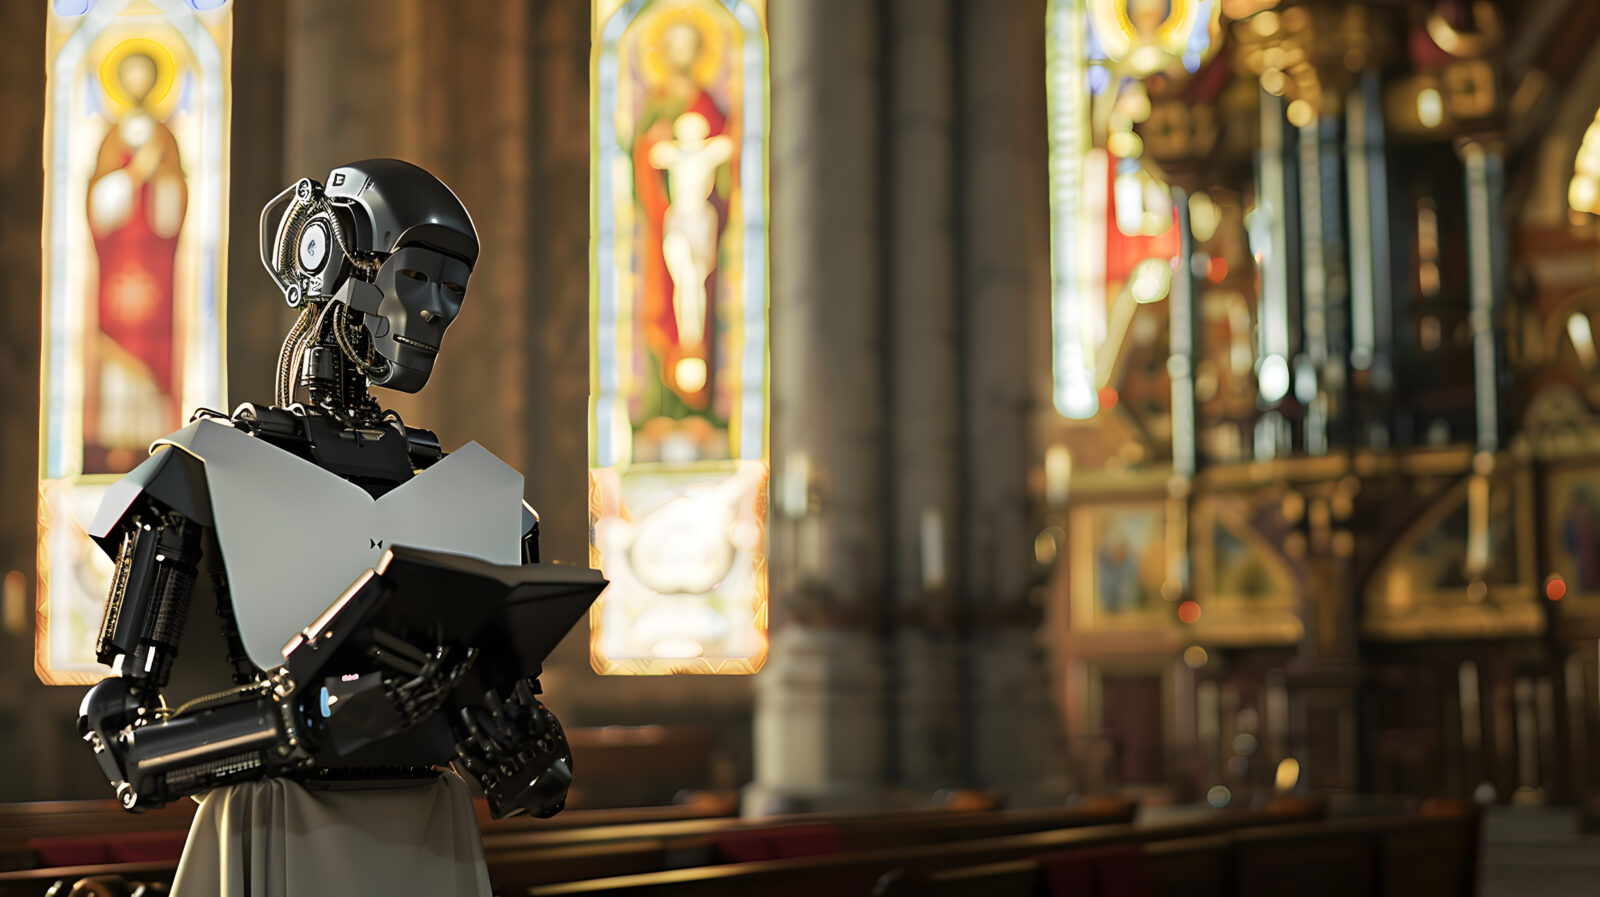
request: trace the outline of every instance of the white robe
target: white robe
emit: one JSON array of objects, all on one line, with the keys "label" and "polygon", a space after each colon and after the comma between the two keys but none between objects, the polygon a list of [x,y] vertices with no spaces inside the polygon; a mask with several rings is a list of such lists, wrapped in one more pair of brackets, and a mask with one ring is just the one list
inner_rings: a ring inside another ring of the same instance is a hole
[{"label": "white robe", "polygon": [[435,779],[408,786],[347,790],[309,790],[290,780],[270,779],[224,787],[205,794],[195,815],[174,882],[172,897],[386,897],[399,894],[489,897],[491,890],[473,804],[464,782],[450,771]]}]

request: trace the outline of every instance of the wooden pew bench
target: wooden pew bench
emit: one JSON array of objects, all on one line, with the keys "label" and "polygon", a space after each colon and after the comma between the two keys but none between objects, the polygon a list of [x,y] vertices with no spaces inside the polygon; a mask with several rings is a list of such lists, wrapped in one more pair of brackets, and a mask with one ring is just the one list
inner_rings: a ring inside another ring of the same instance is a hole
[{"label": "wooden pew bench", "polygon": [[[515,892],[535,884],[709,864],[756,855],[806,856],[852,849],[936,842],[1129,820],[1135,807],[1126,801],[1097,801],[1080,808],[1000,812],[921,810],[835,816],[797,816],[750,820],[723,818],[669,818],[687,814],[682,808],[642,808],[634,812],[606,810],[570,811],[550,820],[503,820],[486,825],[485,848],[492,876]],[[0,895],[42,893],[38,883],[97,875],[121,875],[142,881],[171,881],[185,830],[174,828],[166,832],[102,834],[64,838],[49,845],[53,855],[66,861],[0,874]],[[163,859],[139,855],[139,850],[164,833],[170,855]]]},{"label": "wooden pew bench", "polygon": [[[867,894],[884,877],[904,879],[907,893],[917,893],[916,886],[934,871],[1013,860],[1021,860],[1072,849],[1099,848],[1200,835],[1279,822],[1294,823],[1309,818],[1302,814],[1282,816],[1265,811],[1218,812],[1207,819],[1156,826],[1141,826],[1124,823],[1057,828],[1022,834],[949,841],[913,840],[908,847],[900,835],[886,835],[883,840],[892,846],[869,846],[832,855],[768,860],[610,876],[605,878],[530,886],[527,893],[540,897],[615,893],[638,897],[661,895],[728,895],[758,893],[765,895],[811,897],[819,893],[834,895]],[[512,870],[503,867],[497,884],[505,894],[522,883],[509,874]]]},{"label": "wooden pew bench", "polygon": [[1129,822],[1136,807],[1126,801],[1100,801],[1083,807],[1016,811],[973,811],[921,810],[879,814],[807,815],[732,822],[719,828],[707,825],[634,826],[569,833],[551,833],[494,841],[486,838],[486,854],[496,891],[518,894],[535,885],[735,863],[801,859],[859,851],[883,850]]},{"label": "wooden pew bench", "polygon": [[1286,894],[1329,897],[1470,897],[1475,893],[1478,825],[1475,813],[1374,817],[1251,828],[1209,836],[1121,845],[1125,851],[1114,855],[1094,846],[1026,859],[935,872],[917,890],[933,897],[1046,897],[1060,893],[1079,897],[1266,897]]},{"label": "wooden pew bench", "polygon": [[[6,864],[0,872],[0,897],[41,895],[52,881],[116,874],[137,881],[170,882],[196,807],[193,801],[183,801],[143,814],[130,814],[111,801],[0,804],[0,860]],[[726,801],[705,800],[684,805],[623,809],[571,810],[546,821],[521,817],[491,821],[481,799],[478,807],[481,827],[492,833],[485,838],[515,838],[523,834],[550,835],[573,833],[609,827],[690,825],[714,828],[736,821],[726,816],[737,807]],[[593,874],[604,874],[605,866],[598,866]],[[591,839],[599,844],[609,839]]]}]

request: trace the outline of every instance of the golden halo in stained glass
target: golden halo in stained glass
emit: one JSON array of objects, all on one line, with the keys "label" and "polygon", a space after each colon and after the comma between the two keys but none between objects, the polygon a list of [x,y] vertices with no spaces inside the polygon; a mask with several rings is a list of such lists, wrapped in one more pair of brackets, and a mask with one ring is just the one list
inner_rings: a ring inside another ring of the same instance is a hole
[{"label": "golden halo in stained glass", "polygon": [[[165,119],[171,112],[176,100],[177,63],[171,51],[159,41],[144,37],[131,37],[118,42],[105,54],[98,66],[99,81],[106,97],[114,110],[113,118],[119,118],[141,107],[160,119]],[[152,85],[142,102],[130,95],[121,78],[121,65],[128,59],[141,54],[151,60],[155,69]]]}]

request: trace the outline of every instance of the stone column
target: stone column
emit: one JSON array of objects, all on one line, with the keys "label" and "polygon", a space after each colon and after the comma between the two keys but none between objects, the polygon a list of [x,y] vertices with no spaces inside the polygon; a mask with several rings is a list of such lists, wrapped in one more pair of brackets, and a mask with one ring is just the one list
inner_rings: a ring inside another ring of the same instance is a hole
[{"label": "stone column", "polygon": [[[523,307],[519,393],[524,437],[521,462],[528,499],[542,514],[541,541],[546,559],[586,565],[588,558],[589,238],[591,146],[589,101],[590,3],[567,0],[542,0],[530,15],[529,59],[523,73],[532,87],[521,96],[532,108],[527,150],[532,170],[527,197],[518,210],[529,224],[521,282],[512,293]],[[567,642],[578,644],[581,667],[587,672],[588,626],[580,624]]]},{"label": "stone column", "polygon": [[893,0],[888,7],[890,42],[887,61],[886,164],[888,235],[887,256],[890,431],[888,440],[890,612],[895,630],[890,700],[894,703],[892,774],[898,785],[923,793],[957,783],[961,779],[960,652],[954,624],[955,600],[961,579],[958,537],[963,530],[960,494],[960,396],[961,392],[954,221],[954,49],[952,0]]},{"label": "stone column", "polygon": [[233,104],[229,186],[226,348],[228,412],[242,402],[266,403],[272,400],[278,352],[283,338],[296,314],[285,304],[259,259],[259,218],[262,207],[297,175],[284,171],[285,86],[285,8],[282,4],[234,4]]},{"label": "stone column", "polygon": [[962,716],[970,747],[969,774],[980,785],[1006,790],[1013,804],[1050,802],[1063,796],[1066,761],[1060,721],[1050,700],[1038,605],[1033,600],[1035,562],[1032,551],[1037,521],[1028,485],[1031,462],[1028,420],[1034,397],[1031,370],[1049,368],[1048,359],[1029,357],[1029,308],[1049,301],[1043,52],[1046,5],[1040,0],[999,4],[969,1],[960,6],[962,73],[959,96],[961,115],[961,336],[965,365],[963,381],[964,526],[963,589],[968,626],[968,707]]},{"label": "stone column", "polygon": [[436,430],[448,450],[472,438],[513,464],[524,465],[521,390],[527,344],[527,309],[537,296],[526,260],[529,247],[531,7],[526,4],[436,4],[413,0],[328,3],[292,0],[287,7],[284,161],[288,177],[324,177],[335,164],[371,157],[397,157],[422,165],[451,186],[472,214],[482,246],[462,314],[451,327],[429,387],[414,397],[382,392],[381,401],[399,411],[410,424]]},{"label": "stone column", "polygon": [[878,22],[875,5],[849,0],[775,0],[769,9],[772,83],[771,286],[774,503],[770,532],[772,607],[771,652],[756,682],[755,779],[746,794],[747,811],[864,806],[880,801],[887,760],[881,613],[885,589],[882,444],[887,435],[882,395],[878,160]]}]

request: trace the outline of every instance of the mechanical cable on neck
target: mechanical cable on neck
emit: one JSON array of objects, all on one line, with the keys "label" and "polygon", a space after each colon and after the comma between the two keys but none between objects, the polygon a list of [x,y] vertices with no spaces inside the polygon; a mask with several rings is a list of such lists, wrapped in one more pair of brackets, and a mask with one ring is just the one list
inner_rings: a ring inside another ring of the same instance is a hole
[{"label": "mechanical cable on neck", "polygon": [[[343,354],[365,374],[370,377],[380,378],[387,370],[387,362],[371,362],[364,358],[357,352],[349,332],[350,325],[346,309],[341,305],[335,316],[333,324],[336,339]],[[372,354],[369,346],[368,355]]]},{"label": "mechanical cable on neck", "polygon": [[305,353],[311,345],[319,339],[333,303],[325,301],[320,304],[308,301],[308,307],[313,309],[313,323],[303,331],[299,340],[293,351],[289,379],[287,384],[289,401],[293,401],[297,378],[301,372]]},{"label": "mechanical cable on neck", "polygon": [[293,367],[294,359],[305,332],[309,328],[313,309],[309,304],[303,308],[286,336],[280,349],[275,386],[275,404],[279,407],[287,407],[292,400],[294,371]]},{"label": "mechanical cable on neck", "polygon": [[[322,330],[332,306],[337,304],[330,301],[323,302],[320,306],[314,301],[309,300],[290,335],[293,342],[286,340],[285,347],[289,353],[286,366],[281,369],[278,400],[279,407],[287,407],[294,401],[295,380],[300,370],[304,353],[309,344],[317,339]],[[315,323],[302,328],[301,321],[311,321],[313,314]]]}]

